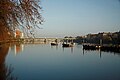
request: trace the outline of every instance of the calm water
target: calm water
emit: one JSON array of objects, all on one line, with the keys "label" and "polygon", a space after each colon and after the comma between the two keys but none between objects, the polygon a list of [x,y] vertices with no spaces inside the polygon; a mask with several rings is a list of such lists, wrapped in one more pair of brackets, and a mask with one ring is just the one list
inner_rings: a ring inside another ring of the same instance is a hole
[{"label": "calm water", "polygon": [[99,51],[83,51],[82,49],[82,45],[76,45],[72,48],[62,48],[61,44],[60,44],[57,46],[52,46],[49,44],[19,44],[13,45],[15,44],[10,44],[9,46],[5,45],[1,47],[0,48],[0,80],[6,80],[4,79],[14,78],[11,80],[16,80],[14,79],[21,80],[81,80],[120,80],[120,53],[101,52]]}]

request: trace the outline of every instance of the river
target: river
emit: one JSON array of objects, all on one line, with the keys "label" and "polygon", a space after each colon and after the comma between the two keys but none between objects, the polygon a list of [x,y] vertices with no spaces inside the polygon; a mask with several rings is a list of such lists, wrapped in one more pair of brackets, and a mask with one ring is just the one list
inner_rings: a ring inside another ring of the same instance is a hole
[{"label": "river", "polygon": [[77,44],[73,47],[65,48],[64,49],[60,43],[58,46],[52,46],[48,43],[44,44],[45,43],[37,44],[22,44],[18,43],[16,44],[9,44],[1,46],[0,47],[0,80],[24,80],[120,80],[120,53],[108,52],[103,52],[99,50],[93,50],[95,51],[89,50],[84,50],[82,49],[82,45],[77,45]]}]

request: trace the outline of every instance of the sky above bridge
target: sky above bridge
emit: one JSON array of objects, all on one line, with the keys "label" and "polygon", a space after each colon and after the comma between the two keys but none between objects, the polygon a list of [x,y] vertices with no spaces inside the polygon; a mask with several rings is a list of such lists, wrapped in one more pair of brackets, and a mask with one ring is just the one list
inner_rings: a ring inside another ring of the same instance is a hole
[{"label": "sky above bridge", "polygon": [[41,4],[43,8],[43,10],[42,14],[45,19],[45,21],[43,25],[39,25],[44,29],[41,29],[36,31],[36,35],[39,37],[57,37],[72,36],[76,36],[85,35],[91,33],[108,32],[112,32],[119,31],[120,29],[120,4],[119,0],[41,0]]}]

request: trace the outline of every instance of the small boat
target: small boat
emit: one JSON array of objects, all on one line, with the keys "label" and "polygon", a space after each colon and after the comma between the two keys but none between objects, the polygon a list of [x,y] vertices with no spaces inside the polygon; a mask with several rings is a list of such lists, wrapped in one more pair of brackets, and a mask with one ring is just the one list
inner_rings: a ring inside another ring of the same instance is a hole
[{"label": "small boat", "polygon": [[73,44],[69,43],[63,43],[62,46],[65,47],[73,47]]},{"label": "small boat", "polygon": [[66,39],[64,40],[63,41],[62,47],[73,47],[74,45],[73,39],[72,41],[68,41],[68,39]]},{"label": "small boat", "polygon": [[58,45],[58,43],[52,42],[51,45]]}]

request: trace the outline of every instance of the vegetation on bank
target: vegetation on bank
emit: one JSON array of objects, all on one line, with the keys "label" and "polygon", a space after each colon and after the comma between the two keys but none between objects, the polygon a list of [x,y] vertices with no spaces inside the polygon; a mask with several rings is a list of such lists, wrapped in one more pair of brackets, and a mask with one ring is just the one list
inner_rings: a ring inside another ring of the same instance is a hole
[{"label": "vegetation on bank", "polygon": [[[79,36],[75,37],[74,42],[79,43],[87,43],[100,44],[100,42],[103,44],[116,45],[120,45],[120,31],[118,32],[112,32],[114,33],[110,32],[105,32],[94,34],[88,34],[84,36]],[[70,37],[66,36],[65,38],[72,38],[70,35]]]},{"label": "vegetation on bank", "polygon": [[42,8],[41,8],[40,4],[40,0],[0,0],[0,41],[3,41],[7,39],[12,38],[14,37],[14,33],[16,29],[18,29],[22,31],[28,36],[34,35],[34,30],[35,28],[39,28],[39,25],[37,24],[42,24],[43,20],[42,16],[41,15]]}]

